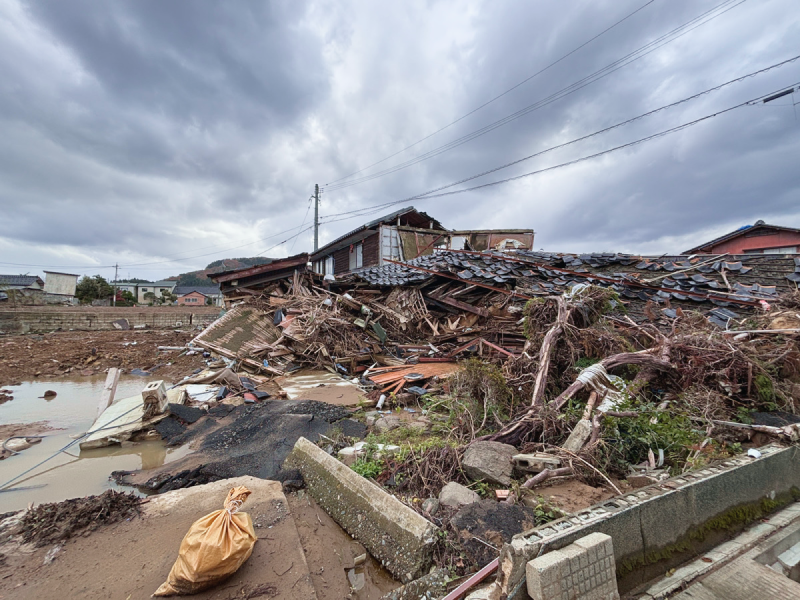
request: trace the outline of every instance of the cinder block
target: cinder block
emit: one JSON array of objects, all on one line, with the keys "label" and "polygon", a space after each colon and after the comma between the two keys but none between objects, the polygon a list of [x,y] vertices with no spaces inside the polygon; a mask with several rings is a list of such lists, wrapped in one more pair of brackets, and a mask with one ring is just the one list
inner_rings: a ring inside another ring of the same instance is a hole
[{"label": "cinder block", "polygon": [[560,551],[553,551],[528,562],[526,568],[526,576],[528,593],[533,600],[553,600],[561,597],[565,590],[563,584],[565,577],[569,577],[569,558]]}]

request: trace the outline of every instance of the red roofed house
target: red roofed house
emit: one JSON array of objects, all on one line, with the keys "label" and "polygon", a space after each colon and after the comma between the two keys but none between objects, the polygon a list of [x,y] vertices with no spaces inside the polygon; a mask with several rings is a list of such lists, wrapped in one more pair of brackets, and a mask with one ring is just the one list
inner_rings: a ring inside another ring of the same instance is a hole
[{"label": "red roofed house", "polygon": [[751,253],[762,254],[789,254],[800,253],[800,229],[770,225],[759,219],[754,225],[747,225],[735,231],[688,250],[683,254],[747,254]]}]

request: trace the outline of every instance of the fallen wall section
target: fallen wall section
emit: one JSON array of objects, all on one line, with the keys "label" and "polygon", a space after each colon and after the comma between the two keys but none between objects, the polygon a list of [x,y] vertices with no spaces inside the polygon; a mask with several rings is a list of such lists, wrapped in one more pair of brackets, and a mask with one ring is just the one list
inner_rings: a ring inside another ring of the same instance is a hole
[{"label": "fallen wall section", "polygon": [[300,470],[304,478],[307,490],[335,521],[356,539],[396,577],[404,582],[409,582],[426,573],[430,563],[437,527],[376,485],[362,477],[306,439],[301,436],[286,461],[286,468],[295,468]]}]

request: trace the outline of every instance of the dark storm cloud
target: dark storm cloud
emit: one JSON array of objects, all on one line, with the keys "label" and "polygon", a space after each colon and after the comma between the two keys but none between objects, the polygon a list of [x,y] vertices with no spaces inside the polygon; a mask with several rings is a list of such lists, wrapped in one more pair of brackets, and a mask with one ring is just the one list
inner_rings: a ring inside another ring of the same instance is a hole
[{"label": "dark storm cloud", "polygon": [[[109,3],[85,0],[29,2],[0,0],[0,208],[9,226],[0,231],[0,261],[36,264],[125,264],[142,276],[157,277],[200,267],[219,257],[252,255],[269,249],[274,256],[311,248],[311,233],[281,245],[306,214],[313,182],[330,182],[394,153],[456,119],[564,55],[646,2],[604,0],[520,2],[425,2],[389,3],[316,1],[216,3],[135,1]],[[412,202],[452,227],[534,227],[538,246],[559,250],[677,251],[759,218],[800,227],[800,127],[786,98],[781,106],[748,107],[667,137],[588,162],[482,191]],[[800,20],[792,0],[748,1],[661,49],[564,98],[437,157],[380,179],[323,195],[322,216],[401,199],[586,134],[796,54]],[[371,174],[454,140],[558,91],[719,4],[722,0],[656,0],[625,22],[519,88],[400,155],[359,174]],[[471,185],[543,168],[622,144],[800,81],[797,63],[584,142],[476,180]],[[356,226],[373,215],[323,225],[323,243]],[[143,264],[203,254],[173,263]]]}]

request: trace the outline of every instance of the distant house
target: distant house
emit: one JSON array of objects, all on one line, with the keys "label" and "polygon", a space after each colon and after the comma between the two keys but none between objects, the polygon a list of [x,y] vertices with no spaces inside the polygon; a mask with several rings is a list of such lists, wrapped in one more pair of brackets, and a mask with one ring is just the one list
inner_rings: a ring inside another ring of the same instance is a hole
[{"label": "distant house", "polygon": [[143,282],[138,284],[138,293],[137,298],[138,302],[143,303],[149,302],[147,298],[145,298],[145,294],[152,292],[156,298],[162,298],[165,292],[172,294],[176,286],[177,282],[173,280],[162,280],[164,281],[151,282]]},{"label": "distant house", "polygon": [[71,298],[75,297],[77,282],[80,275],[48,271],[44,271],[45,277],[44,291],[49,294]]},{"label": "distant house", "polygon": [[293,277],[294,273],[301,273],[306,272],[309,256],[306,252],[286,258],[276,259],[267,264],[231,270],[207,275],[213,282],[219,284],[221,292],[228,301],[234,301],[251,296],[257,291],[262,289],[272,282]]},{"label": "distant house", "polygon": [[0,289],[5,290],[24,289],[43,290],[45,283],[39,276],[23,275],[4,275],[0,274]]},{"label": "distant house", "polygon": [[445,229],[439,221],[413,207],[407,207],[365,224],[327,244],[310,256],[313,272],[323,275],[332,274],[337,275],[375,266],[381,266],[392,260],[402,261],[433,253],[436,248],[477,251],[514,249],[532,250],[535,231],[528,229],[491,230],[485,229],[452,231]]},{"label": "distant house", "polygon": [[760,220],[752,225],[747,225],[735,231],[688,250],[683,254],[744,254],[748,253],[763,254],[789,254],[800,253],[800,229],[767,224]]},{"label": "distant house", "polygon": [[173,294],[177,296],[177,305],[190,305],[192,306],[205,305],[207,300],[211,300],[211,304],[218,306],[222,306],[222,293],[218,287],[206,286],[178,286],[174,288]]}]

